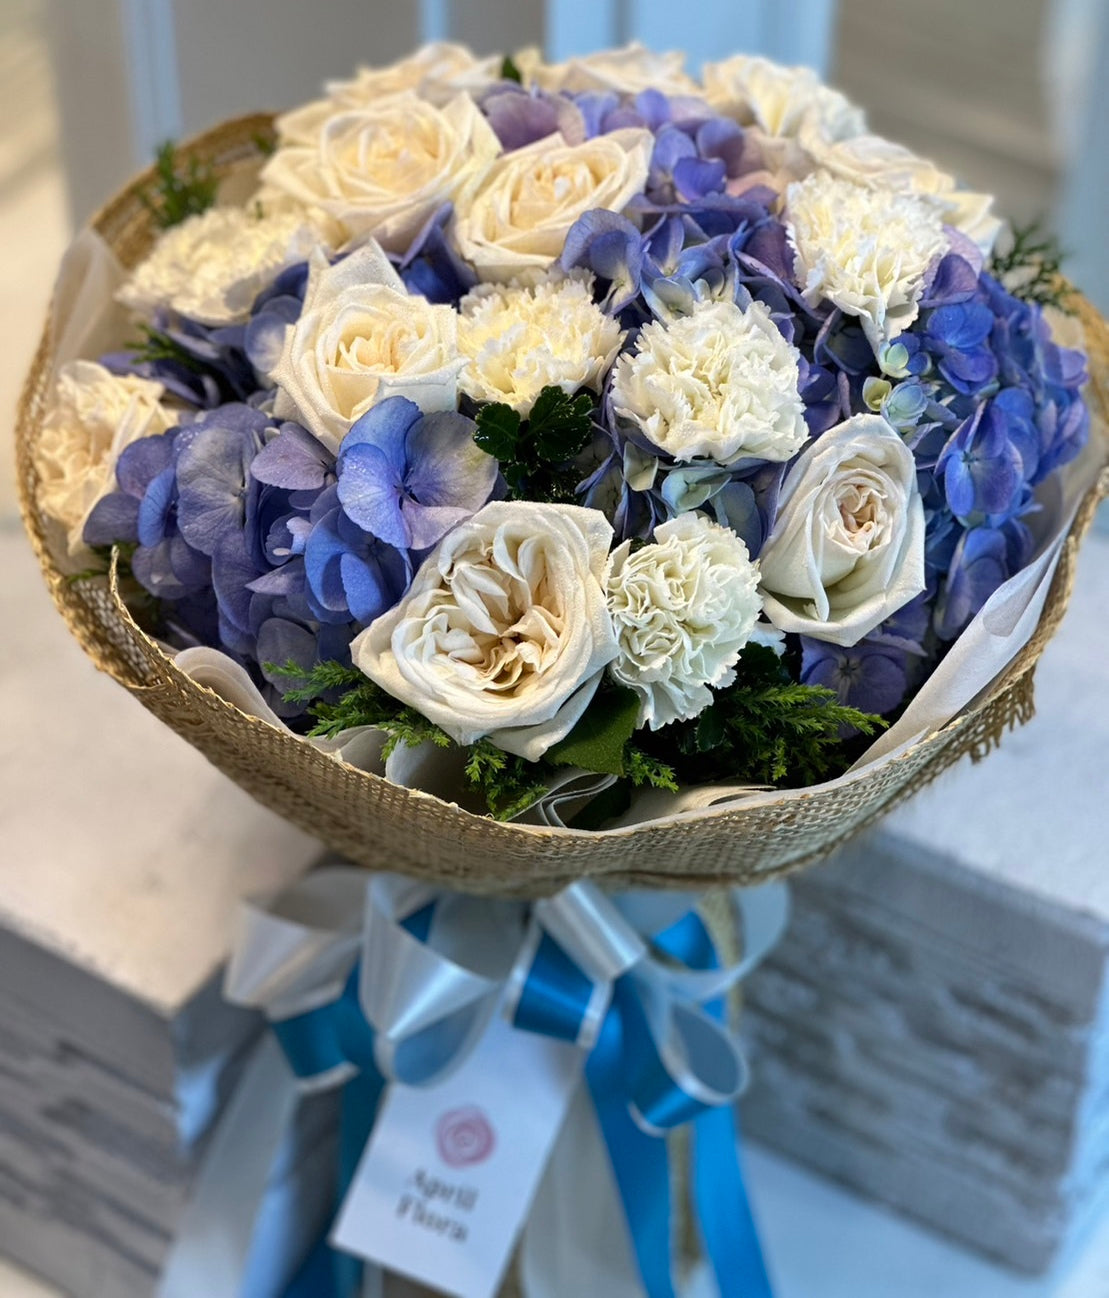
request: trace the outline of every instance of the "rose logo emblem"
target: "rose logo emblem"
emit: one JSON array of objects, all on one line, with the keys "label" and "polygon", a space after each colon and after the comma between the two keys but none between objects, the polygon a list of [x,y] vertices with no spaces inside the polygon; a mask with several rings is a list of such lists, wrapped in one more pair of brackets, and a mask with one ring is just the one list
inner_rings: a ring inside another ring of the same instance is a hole
[{"label": "rose logo emblem", "polygon": [[436,1141],[438,1152],[444,1163],[451,1167],[462,1167],[476,1165],[486,1160],[492,1153],[496,1142],[494,1129],[484,1112],[476,1106],[468,1106],[447,1111],[439,1119],[436,1126]]}]

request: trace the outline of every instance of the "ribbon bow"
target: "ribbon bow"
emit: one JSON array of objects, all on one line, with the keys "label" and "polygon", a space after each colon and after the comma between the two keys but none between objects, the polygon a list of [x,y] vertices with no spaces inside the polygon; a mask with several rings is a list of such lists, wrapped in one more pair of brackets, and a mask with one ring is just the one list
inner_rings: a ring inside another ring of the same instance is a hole
[{"label": "ribbon bow", "polygon": [[[372,1127],[386,1085],[427,1086],[444,1077],[467,1057],[498,1012],[518,1028],[575,1044],[586,1054],[585,1078],[608,1152],[640,1277],[648,1298],[672,1298],[670,1174],[665,1132],[689,1123],[693,1136],[693,1197],[698,1225],[723,1298],[769,1298],[770,1289],[740,1173],[733,1103],[745,1085],[746,1068],[735,1037],[726,1025],[723,997],[765,956],[785,928],[789,900],[783,884],[728,892],[744,934],[742,959],[722,964],[693,894],[631,893],[611,897],[589,882],[575,883],[552,898],[529,904],[439,892],[398,876],[331,866],[313,873],[268,905],[245,904],[224,991],[231,1002],[263,1009],[303,1092],[343,1087],[339,1190],[340,1204]],[[360,1263],[319,1243],[286,1296],[347,1298],[359,1290]]]}]

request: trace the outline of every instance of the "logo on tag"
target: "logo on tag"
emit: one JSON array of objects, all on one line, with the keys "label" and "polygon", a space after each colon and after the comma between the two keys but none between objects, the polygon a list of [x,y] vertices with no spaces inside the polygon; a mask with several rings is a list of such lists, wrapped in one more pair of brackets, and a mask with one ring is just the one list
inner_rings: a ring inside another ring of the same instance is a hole
[{"label": "logo on tag", "polygon": [[495,1132],[485,1113],[476,1106],[468,1106],[447,1111],[438,1120],[435,1131],[437,1150],[440,1157],[447,1166],[454,1168],[473,1166],[484,1162],[493,1152],[496,1142]]}]

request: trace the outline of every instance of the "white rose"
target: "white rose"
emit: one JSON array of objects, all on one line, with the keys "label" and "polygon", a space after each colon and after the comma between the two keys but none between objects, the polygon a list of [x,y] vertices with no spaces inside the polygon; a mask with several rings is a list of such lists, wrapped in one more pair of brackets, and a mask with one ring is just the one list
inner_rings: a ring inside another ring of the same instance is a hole
[{"label": "white rose", "polygon": [[440,109],[410,91],[326,118],[311,143],[292,143],[279,148],[263,168],[263,180],[309,206],[317,206],[341,224],[349,239],[370,235],[389,251],[404,252],[430,216],[447,201],[464,205],[501,151],[500,142],[473,100],[462,93]]},{"label": "white rose", "polygon": [[276,119],[275,126],[283,143],[312,144],[325,120],[343,111],[375,105],[388,96],[410,91],[434,104],[443,105],[463,91],[476,95],[498,80],[502,61],[500,55],[476,58],[466,46],[448,42],[434,42],[424,46],[411,56],[382,68],[360,68],[353,79],[327,82],[325,97],[281,115]]},{"label": "white rose", "polygon": [[895,430],[879,415],[857,415],[820,436],[790,468],[781,490],[776,521],[760,555],[765,614],[776,627],[847,647],[855,643],[924,590],[924,514],[913,456]]},{"label": "white rose", "polygon": [[679,51],[656,53],[636,41],[622,48],[600,51],[572,58],[561,64],[547,65],[525,52],[517,61],[526,82],[552,92],[614,92],[618,94],[634,94],[653,89],[669,96],[697,96],[700,87],[684,72],[686,55]]},{"label": "white rose", "polygon": [[733,117],[742,124],[756,126],[769,137],[797,137],[804,127],[830,140],[847,139],[866,130],[864,113],[841,93],[825,85],[812,68],[784,66],[761,57],[740,54],[721,62],[705,64],[702,71],[705,100],[719,113]]},{"label": "white rose", "polygon": [[649,131],[629,127],[571,146],[557,134],[502,156],[494,164],[469,206],[460,206],[455,235],[461,254],[474,264],[482,280],[508,280],[532,268],[545,268],[561,254],[567,233],[576,220],[590,209],[603,208],[619,212],[645,187],[654,139]]},{"label": "white rose", "polygon": [[576,506],[497,501],[448,533],[420,568],[404,600],[361,633],[350,646],[355,665],[391,695],[411,705],[464,745],[486,737],[505,750],[534,761],[569,732],[587,709],[606,666],[618,652],[603,588],[613,530],[600,512]]},{"label": "white rose", "polygon": [[652,444],[682,463],[701,457],[725,466],[744,458],[788,461],[809,438],[799,391],[799,352],[781,335],[766,306],[756,301],[744,310],[731,301],[698,302],[691,314],[666,324],[658,321],[647,324],[640,332],[634,351],[620,355],[614,368],[611,388],[612,404],[617,417],[635,425]]},{"label": "white rose", "polygon": [[827,298],[847,314],[857,317],[875,350],[911,324],[919,314],[919,303],[928,269],[949,247],[941,218],[932,203],[912,194],[874,189],[817,172],[787,189],[785,218],[790,242],[796,254],[795,276],[810,304]]},{"label": "white rose", "polygon": [[301,206],[271,212],[263,205],[244,207],[214,207],[163,232],[149,256],[133,272],[116,296],[122,304],[145,315],[166,307],[208,326],[224,326],[246,321],[255,298],[286,267],[306,259],[324,240],[324,231]]},{"label": "white rose", "polygon": [[372,241],[331,267],[319,252],[312,259],[303,311],[295,324],[287,326],[281,359],[269,377],[280,386],[274,413],[280,418],[296,418],[335,452],[353,423],[374,405],[390,396],[406,396],[427,413],[456,408],[458,375],[465,363],[457,347],[457,315],[450,306],[429,304],[424,298],[409,293],[379,246]]},{"label": "white rose", "polygon": [[954,178],[941,170],[932,162],[915,154],[906,148],[873,134],[862,134],[856,138],[825,141],[809,140],[807,146],[817,165],[838,177],[881,190],[917,194],[931,204],[944,223],[959,230],[973,240],[986,257],[991,253],[1003,222],[991,213],[993,199],[991,195],[959,189]]},{"label": "white rose", "polygon": [[87,553],[82,537],[85,521],[98,500],[114,488],[115,464],[124,448],[140,438],[162,433],[179,421],[173,412],[160,405],[164,390],[161,384],[132,376],[116,376],[97,363],[81,360],[69,362],[60,369],[51,404],[35,447],[35,465],[40,478],[38,501],[43,510],[66,528],[68,553],[73,557]]},{"label": "white rose", "polygon": [[762,602],[758,593],[759,565],[750,560],[745,543],[732,531],[697,513],[686,513],[655,529],[653,542],[632,553],[629,541],[614,550],[608,584],[608,603],[620,650],[609,671],[614,679],[635,691],[641,700],[637,725],[649,724],[655,730],[676,720],[693,718],[712,702],[712,690],[732,683],[739,655],[755,630]]},{"label": "white rose", "polygon": [[570,395],[585,386],[598,388],[625,337],[617,322],[593,303],[592,277],[577,273],[562,280],[544,280],[531,287],[517,282],[507,286],[479,285],[460,302],[459,348],[469,361],[459,383],[462,390],[478,402],[505,402],[526,418],[543,388],[554,385]]}]

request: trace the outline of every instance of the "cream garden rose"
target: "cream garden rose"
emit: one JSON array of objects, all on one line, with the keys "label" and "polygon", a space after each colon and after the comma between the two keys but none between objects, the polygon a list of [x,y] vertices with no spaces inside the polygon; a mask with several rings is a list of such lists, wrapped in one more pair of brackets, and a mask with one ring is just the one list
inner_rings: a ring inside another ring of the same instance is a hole
[{"label": "cream garden rose", "polygon": [[621,354],[613,369],[611,401],[617,418],[635,427],[652,445],[681,463],[703,458],[726,467],[745,457],[788,461],[809,437],[799,390],[799,353],[781,334],[764,305],[755,301],[744,310],[729,300],[699,302],[690,315],[665,323],[654,321],[641,329],[634,351]]},{"label": "cream garden rose", "polygon": [[505,281],[533,269],[545,269],[561,254],[569,228],[587,211],[600,207],[619,212],[645,187],[654,138],[649,131],[628,127],[571,146],[556,134],[502,156],[496,161],[470,203],[460,205],[455,235],[462,255],[473,264],[482,280]]},{"label": "cream garden rose", "polygon": [[818,171],[786,190],[786,220],[789,239],[796,255],[795,277],[810,304],[827,298],[849,315],[856,316],[875,350],[909,326],[916,318],[928,268],[949,248],[941,217],[932,204],[919,196],[863,186]]},{"label": "cream garden rose", "polygon": [[554,386],[569,394],[585,386],[599,387],[625,336],[618,323],[593,302],[591,276],[576,273],[565,278],[542,281],[531,286],[517,282],[506,286],[480,285],[460,302],[459,345],[468,362],[459,380],[462,391],[477,401],[506,403],[526,418],[543,387]]},{"label": "cream garden rose", "polygon": [[776,520],[759,558],[765,614],[778,629],[845,646],[853,645],[924,590],[924,511],[917,484],[915,459],[897,432],[880,415],[856,415],[822,435],[800,455],[782,484]]},{"label": "cream garden rose", "polygon": [[404,252],[431,215],[448,200],[464,208],[501,151],[501,144],[471,96],[461,93],[441,108],[408,91],[326,118],[310,143],[291,143],[279,148],[263,169],[263,180],[309,206],[317,206],[340,223],[349,238],[371,236],[388,251]]},{"label": "cream garden rose", "polygon": [[745,544],[734,532],[697,513],[686,513],[655,528],[653,542],[632,553],[630,541],[615,549],[607,585],[609,606],[620,650],[609,670],[611,677],[640,696],[638,725],[657,729],[676,720],[693,718],[712,702],[712,690],[733,682],[740,653],[755,631],[761,607],[758,564],[751,561]]},{"label": "cream garden rose", "polygon": [[466,363],[457,346],[457,315],[451,306],[433,305],[408,291],[379,246],[372,241],[331,267],[319,252],[313,256],[302,315],[286,329],[282,357],[270,376],[279,387],[275,405],[277,417],[297,419],[335,452],[353,423],[377,402],[396,395],[408,397],[426,413],[456,408],[459,373]]},{"label": "cream garden rose", "polygon": [[669,96],[696,96],[700,89],[685,71],[685,56],[681,51],[654,52],[636,41],[622,48],[597,52],[572,58],[561,64],[546,64],[528,51],[517,59],[526,82],[552,92],[611,92],[634,95],[652,89]]},{"label": "cream garden rose", "polygon": [[411,91],[434,104],[444,105],[461,92],[478,94],[498,79],[502,60],[500,56],[475,57],[466,46],[450,42],[433,42],[422,47],[411,56],[387,67],[362,67],[352,79],[327,82],[325,97],[278,116],[275,124],[282,143],[311,144],[327,119],[341,112],[373,105],[388,96]]},{"label": "cream garden rose", "polygon": [[718,112],[733,117],[744,125],[755,125],[769,137],[796,138],[804,127],[831,141],[850,138],[865,131],[865,114],[841,93],[825,85],[812,68],[783,66],[761,57],[740,54],[723,61],[704,64],[702,75],[705,100]]},{"label": "cream garden rose", "polygon": [[145,316],[165,307],[206,325],[223,326],[246,321],[255,298],[285,267],[307,259],[315,248],[326,241],[325,232],[304,208],[294,204],[272,212],[263,203],[246,207],[214,207],[164,231],[150,255],[137,267],[117,294],[118,301]]},{"label": "cream garden rose", "polygon": [[485,737],[504,750],[534,761],[569,732],[584,713],[617,646],[603,588],[613,530],[601,512],[581,507],[520,501],[490,503],[448,534],[421,566],[402,601],[363,631],[350,646],[354,665],[394,697],[408,703],[464,745]]},{"label": "cream garden rose", "polygon": [[161,384],[132,376],[116,376],[97,363],[81,360],[69,362],[60,369],[51,404],[35,447],[35,462],[40,481],[38,500],[45,512],[65,528],[67,549],[71,558],[87,553],[82,537],[85,520],[98,500],[113,489],[116,462],[124,448],[140,438],[164,432],[178,421],[175,414],[160,403],[165,391]]}]

